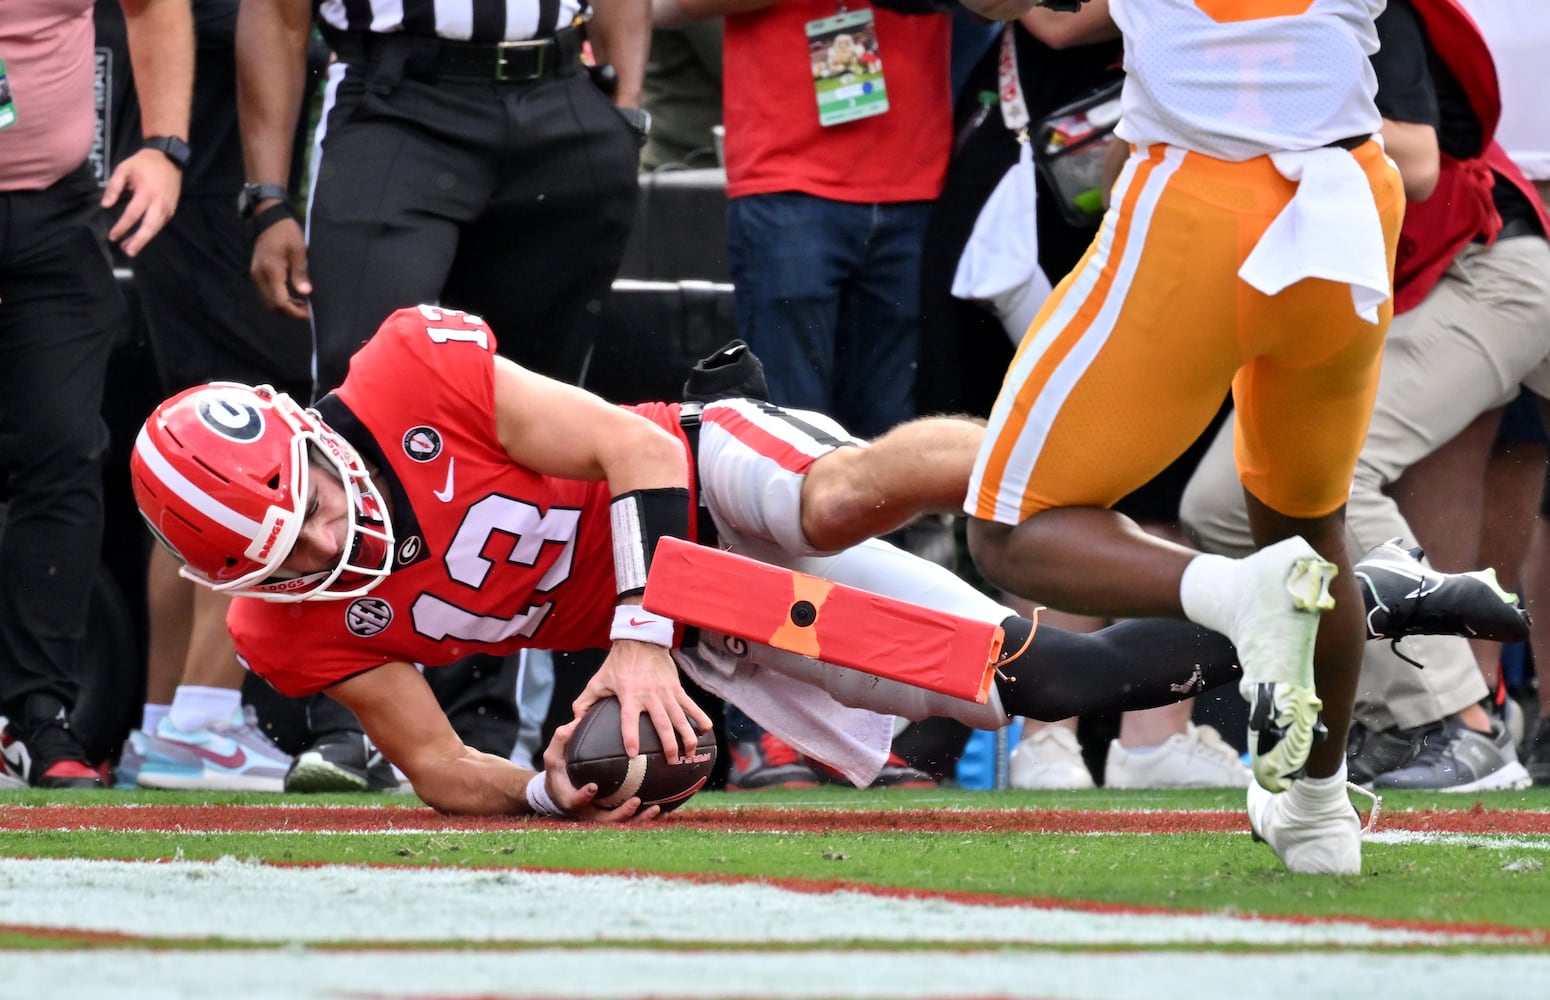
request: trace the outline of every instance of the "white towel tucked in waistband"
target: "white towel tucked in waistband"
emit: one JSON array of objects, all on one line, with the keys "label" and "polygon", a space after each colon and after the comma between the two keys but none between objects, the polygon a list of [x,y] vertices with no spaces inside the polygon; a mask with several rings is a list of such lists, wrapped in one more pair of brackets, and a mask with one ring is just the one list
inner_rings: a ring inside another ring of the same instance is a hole
[{"label": "white towel tucked in waistband", "polygon": [[1349,151],[1335,146],[1310,150],[1272,154],[1271,161],[1283,176],[1299,185],[1296,193],[1265,232],[1241,268],[1238,276],[1260,291],[1270,296],[1305,278],[1318,278],[1351,284],[1354,311],[1369,324],[1378,322],[1378,307],[1392,294],[1382,225],[1365,172]]},{"label": "white towel tucked in waistband", "polygon": [[700,687],[740,708],[748,717],[802,753],[818,759],[841,771],[860,788],[870,784],[876,777],[889,755],[893,736],[893,716],[843,705],[819,686],[717,649],[715,633],[703,633],[696,648],[675,650],[674,659]]}]

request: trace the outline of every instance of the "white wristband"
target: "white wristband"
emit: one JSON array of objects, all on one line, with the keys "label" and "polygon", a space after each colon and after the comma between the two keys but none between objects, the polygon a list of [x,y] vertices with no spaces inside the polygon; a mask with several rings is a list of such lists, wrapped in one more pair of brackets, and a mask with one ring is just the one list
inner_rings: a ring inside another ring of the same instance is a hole
[{"label": "white wristband", "polygon": [[651,643],[669,648],[673,645],[674,620],[644,610],[641,606],[625,604],[615,607],[610,639],[629,639]]},{"label": "white wristband", "polygon": [[525,794],[528,805],[535,815],[547,818],[572,818],[570,814],[556,804],[547,791],[545,773],[540,771],[531,778],[526,787]]}]

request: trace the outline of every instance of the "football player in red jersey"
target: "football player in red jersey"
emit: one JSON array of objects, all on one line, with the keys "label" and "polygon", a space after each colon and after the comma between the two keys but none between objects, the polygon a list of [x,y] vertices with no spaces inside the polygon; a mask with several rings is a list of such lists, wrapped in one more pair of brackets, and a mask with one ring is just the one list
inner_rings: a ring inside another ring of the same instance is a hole
[{"label": "football player in red jersey", "polygon": [[[327,691],[354,711],[375,744],[408,776],[423,801],[444,812],[564,815],[615,822],[637,817],[638,799],[605,811],[566,779],[562,753],[575,723],[557,730],[539,774],[461,744],[419,671],[482,650],[610,648],[605,662],[573,707],[578,717],[600,697],[617,694],[623,707],[625,748],[635,752],[637,715],[649,714],[671,756],[711,723],[680,685],[679,668],[795,745],[865,785],[888,754],[892,716],[949,715],[982,729],[1004,725],[1010,714],[1047,718],[1167,703],[1237,677],[1236,653],[1221,636],[1185,621],[1133,621],[1088,636],[1038,629],[943,568],[873,539],[924,512],[958,505],[983,428],[957,417],[917,419],[866,445],[824,416],[737,397],[699,406],[658,403],[622,408],[496,357],[493,333],[479,317],[423,305],[395,313],[356,356],[346,381],[313,412],[266,388],[217,383],[184,392],[157,407],[138,436],[131,463],[137,502],[151,527],[198,583],[255,600],[235,601],[227,621],[244,663],[286,695]],[[1007,634],[997,682],[983,705],[703,630],[690,646],[674,623],[639,606],[652,553],[662,536],[709,542],[818,577],[1001,626]]]}]

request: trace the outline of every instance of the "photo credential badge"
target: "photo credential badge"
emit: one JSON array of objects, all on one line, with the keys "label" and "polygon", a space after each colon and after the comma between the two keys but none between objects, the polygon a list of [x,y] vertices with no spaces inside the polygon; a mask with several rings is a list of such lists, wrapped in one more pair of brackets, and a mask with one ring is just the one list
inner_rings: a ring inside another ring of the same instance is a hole
[{"label": "photo credential badge", "polygon": [[808,22],[805,27],[821,125],[829,126],[886,113],[889,107],[872,9],[844,11],[830,17]]}]

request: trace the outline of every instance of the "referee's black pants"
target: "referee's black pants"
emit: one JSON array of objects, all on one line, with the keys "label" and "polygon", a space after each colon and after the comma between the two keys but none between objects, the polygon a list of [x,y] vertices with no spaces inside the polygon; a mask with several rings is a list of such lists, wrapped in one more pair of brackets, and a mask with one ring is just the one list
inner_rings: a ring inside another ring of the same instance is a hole
[{"label": "referee's black pants", "polygon": [[579,65],[533,81],[515,83],[439,78],[417,71],[414,59],[377,58],[360,67],[342,63],[331,68],[309,210],[308,255],[320,393],[342,382],[350,356],[396,308],[430,302],[479,314],[490,323],[502,353],[528,368],[574,383],[580,380],[596,327],[584,317],[599,310],[620,264],[637,197],[638,136]]}]

